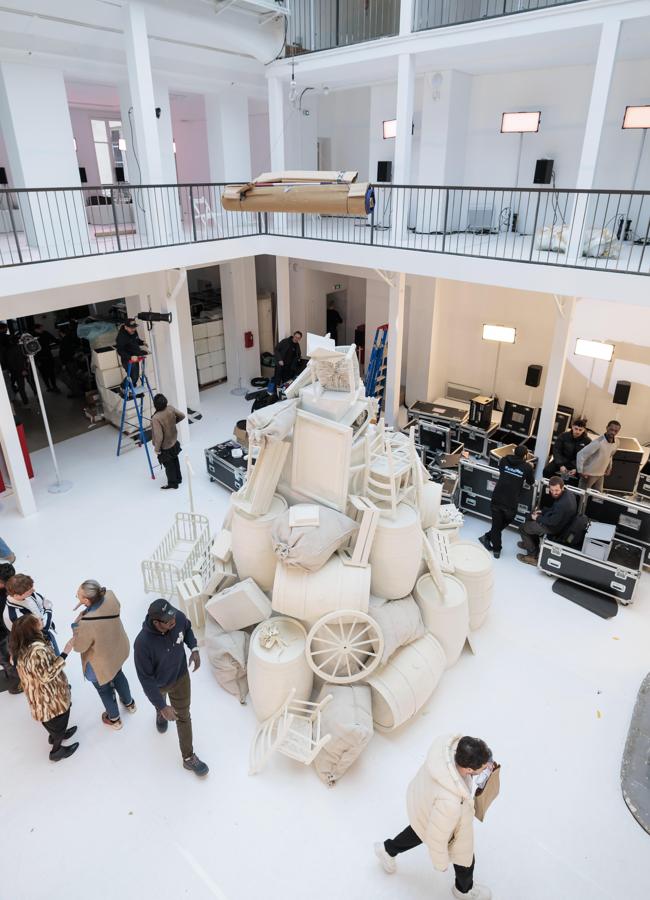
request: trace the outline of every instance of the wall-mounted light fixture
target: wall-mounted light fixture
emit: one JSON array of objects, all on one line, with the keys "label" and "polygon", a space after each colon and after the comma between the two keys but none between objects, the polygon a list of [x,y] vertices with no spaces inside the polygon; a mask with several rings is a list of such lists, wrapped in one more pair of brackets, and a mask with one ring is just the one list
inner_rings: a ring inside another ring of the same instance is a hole
[{"label": "wall-mounted light fixture", "polygon": [[396,138],[397,128],[397,119],[391,120],[383,120],[383,139],[392,139]]}]

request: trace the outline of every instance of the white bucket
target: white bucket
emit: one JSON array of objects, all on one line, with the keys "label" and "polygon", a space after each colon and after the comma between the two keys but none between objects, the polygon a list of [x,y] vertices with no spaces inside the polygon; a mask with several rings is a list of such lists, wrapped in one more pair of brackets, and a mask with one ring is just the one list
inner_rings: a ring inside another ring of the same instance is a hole
[{"label": "white bucket", "polygon": [[[295,699],[304,701],[310,698],[313,685],[313,673],[307,662],[305,653],[306,639],[306,631],[300,623],[292,619],[284,617],[274,617],[257,626],[251,638],[248,658],[247,671],[250,696],[257,719],[262,722],[273,715],[284,703],[292,689],[296,689]],[[277,627],[280,633],[281,642],[268,649],[261,645],[260,639],[264,628],[270,625]]]},{"label": "white bucket", "polygon": [[476,630],[484,624],[491,606],[493,590],[493,563],[489,553],[480,544],[469,541],[456,541],[450,545],[450,557],[455,569],[455,576],[466,586],[469,605],[469,622],[471,630]]},{"label": "white bucket", "polygon": [[406,503],[400,503],[397,507],[395,519],[380,515],[369,559],[372,572],[371,591],[375,596],[390,600],[402,598],[411,593],[416,582],[422,558],[423,547],[421,527],[418,510]]},{"label": "white bucket", "polygon": [[366,680],[372,691],[373,720],[377,729],[385,732],[395,730],[415,715],[429,698],[439,683],[446,666],[445,652],[439,642],[429,633],[397,651],[386,665],[374,673]]},{"label": "white bucket", "polygon": [[460,656],[469,632],[469,608],[466,588],[460,580],[447,574],[442,575],[446,593],[444,599],[430,574],[426,574],[419,578],[414,591],[414,597],[420,610],[425,627],[440,643],[444,650],[447,661],[446,668],[453,666]]},{"label": "white bucket", "polygon": [[260,517],[249,517],[236,507],[233,508],[232,523],[232,552],[234,561],[240,580],[251,577],[263,591],[270,591],[273,585],[277,558],[272,548],[271,531],[274,520],[288,509],[285,498],[275,494],[268,512]]},{"label": "white bucket", "polygon": [[442,495],[442,484],[435,482],[429,481],[424,483],[421,489],[420,500],[419,504],[422,528],[437,527]]},{"label": "white bucket", "polygon": [[273,586],[272,603],[273,610],[299,619],[312,625],[320,618],[328,613],[343,609],[368,612],[370,591],[371,569],[344,565],[339,556],[335,553],[320,570],[310,573],[278,563]]}]

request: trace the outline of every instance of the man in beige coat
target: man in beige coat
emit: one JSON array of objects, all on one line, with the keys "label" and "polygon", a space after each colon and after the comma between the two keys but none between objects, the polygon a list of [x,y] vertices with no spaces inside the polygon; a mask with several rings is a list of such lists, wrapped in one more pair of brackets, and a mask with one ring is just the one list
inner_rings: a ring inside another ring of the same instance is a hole
[{"label": "man in beige coat", "polygon": [[423,765],[409,786],[407,800],[409,826],[393,839],[375,844],[375,852],[386,872],[392,875],[396,870],[395,856],[424,843],[429,851],[434,867],[440,871],[446,871],[450,863],[454,866],[456,880],[451,892],[455,897],[476,900],[491,900],[490,890],[473,882],[474,858],[473,825],[474,815],[473,778],[492,764],[492,753],[484,741],[473,737],[457,735],[443,735],[434,742]]},{"label": "man in beige coat", "polygon": [[160,489],[177,489],[183,480],[179,461],[179,455],[181,448],[178,438],[176,425],[186,417],[167,402],[167,398],[162,394],[157,394],[153,399],[155,412],[151,420],[152,442],[159,461],[166,471],[168,483]]}]

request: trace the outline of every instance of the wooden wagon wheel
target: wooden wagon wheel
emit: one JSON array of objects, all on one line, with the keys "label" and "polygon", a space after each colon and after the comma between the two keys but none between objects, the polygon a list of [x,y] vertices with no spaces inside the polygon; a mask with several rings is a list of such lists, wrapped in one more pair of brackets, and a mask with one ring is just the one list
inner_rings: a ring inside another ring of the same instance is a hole
[{"label": "wooden wagon wheel", "polygon": [[384,646],[383,634],[377,623],[367,613],[351,610],[340,610],[328,614],[320,618],[308,633],[305,652],[308,664],[313,671],[327,682],[334,684],[348,684],[364,679],[374,671],[380,663]]}]

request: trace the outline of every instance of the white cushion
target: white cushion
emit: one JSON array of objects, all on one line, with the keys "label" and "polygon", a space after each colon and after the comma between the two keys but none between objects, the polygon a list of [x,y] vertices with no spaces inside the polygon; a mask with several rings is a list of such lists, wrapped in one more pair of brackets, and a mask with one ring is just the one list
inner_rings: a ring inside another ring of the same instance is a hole
[{"label": "white cushion", "polygon": [[321,734],[331,734],[330,740],[321,750],[312,764],[323,782],[331,786],[342,777],[368,744],[374,733],[372,714],[371,690],[368,685],[360,684],[345,686],[324,684],[318,699],[322,700],[329,693],[333,698],[323,709],[321,715]]}]

